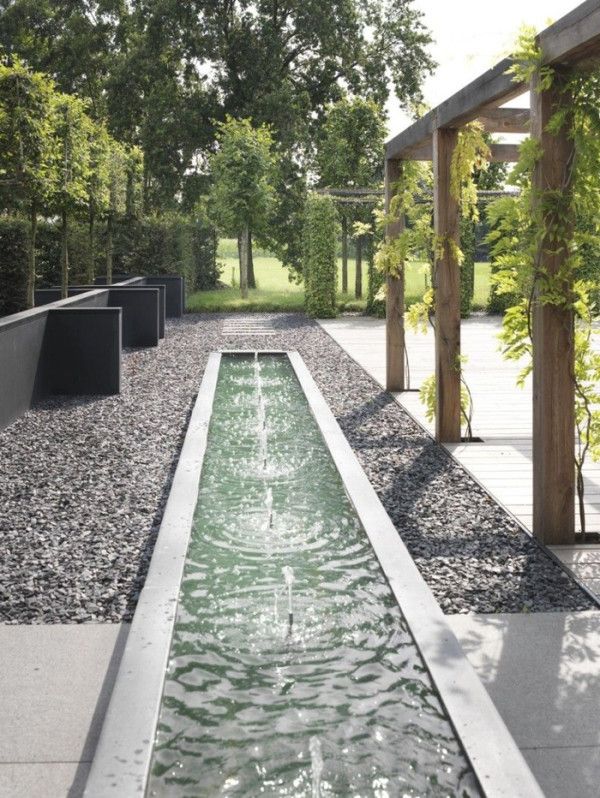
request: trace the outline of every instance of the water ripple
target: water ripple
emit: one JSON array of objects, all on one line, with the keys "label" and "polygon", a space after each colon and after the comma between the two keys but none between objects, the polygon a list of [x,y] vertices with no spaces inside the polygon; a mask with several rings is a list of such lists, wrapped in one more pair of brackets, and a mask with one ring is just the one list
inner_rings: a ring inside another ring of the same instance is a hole
[{"label": "water ripple", "polygon": [[[251,357],[223,357],[192,536],[185,572],[159,722],[148,795],[176,798],[317,797],[476,796],[479,792],[401,614],[395,602],[286,358],[263,356],[258,367]],[[281,569],[293,567],[293,626],[289,626],[287,596]],[[320,775],[316,778],[314,768],[315,751]]]}]

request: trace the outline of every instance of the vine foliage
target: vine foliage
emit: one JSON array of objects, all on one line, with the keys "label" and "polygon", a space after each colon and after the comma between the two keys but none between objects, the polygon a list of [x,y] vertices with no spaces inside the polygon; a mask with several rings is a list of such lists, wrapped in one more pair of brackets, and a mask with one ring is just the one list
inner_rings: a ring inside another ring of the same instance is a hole
[{"label": "vine foliage", "polygon": [[[532,369],[533,346],[532,323],[535,302],[571,312],[574,319],[574,341],[575,361],[572,376],[575,393],[576,446],[574,463],[580,522],[584,539],[586,532],[583,469],[586,458],[600,459],[600,357],[594,345],[600,233],[600,70],[585,68],[565,73],[544,65],[533,31],[525,28],[519,38],[511,72],[517,81],[534,80],[539,91],[555,90],[560,99],[545,132],[551,135],[566,135],[572,141],[574,156],[567,165],[563,185],[557,190],[541,189],[534,184],[533,173],[542,152],[541,142],[532,138],[522,143],[519,162],[508,180],[520,191],[513,197],[503,197],[488,207],[488,218],[491,228],[489,242],[499,270],[492,276],[498,293],[514,296],[514,301],[505,314],[500,337],[505,358],[525,362],[517,380],[522,386]],[[558,271],[549,273],[541,256],[562,256]]]},{"label": "vine foliage", "polygon": [[331,318],[336,316],[336,295],[337,269],[336,250],[338,219],[334,202],[330,197],[313,193],[307,197],[303,235],[303,246],[305,293],[305,306],[307,314],[314,318]]}]

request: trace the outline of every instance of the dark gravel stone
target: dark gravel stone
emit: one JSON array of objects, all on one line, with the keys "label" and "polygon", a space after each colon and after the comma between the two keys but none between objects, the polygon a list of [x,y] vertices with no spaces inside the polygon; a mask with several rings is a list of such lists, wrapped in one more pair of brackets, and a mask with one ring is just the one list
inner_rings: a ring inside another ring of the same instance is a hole
[{"label": "dark gravel stone", "polygon": [[220,349],[293,348],[301,353],[421,572],[446,613],[532,612],[591,609],[594,604],[534,542],[322,329],[300,314],[263,315],[274,324],[274,335],[243,339],[222,336],[223,314],[190,315],[168,323],[167,336],[157,349],[127,351],[123,360],[123,391],[119,397],[56,398],[39,406],[0,433],[0,621],[7,623],[50,623],[117,622],[130,619],[144,581],[178,455],[209,352]]}]

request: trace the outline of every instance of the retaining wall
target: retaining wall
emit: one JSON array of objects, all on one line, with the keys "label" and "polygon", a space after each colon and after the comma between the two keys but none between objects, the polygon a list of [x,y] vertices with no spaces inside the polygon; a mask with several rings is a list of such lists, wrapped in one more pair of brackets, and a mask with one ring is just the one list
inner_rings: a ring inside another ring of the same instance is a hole
[{"label": "retaining wall", "polygon": [[95,290],[84,297],[77,296],[0,319],[0,428],[5,427],[33,406],[36,402],[54,394],[117,394],[120,390],[121,368],[121,309],[105,307],[105,292]]}]

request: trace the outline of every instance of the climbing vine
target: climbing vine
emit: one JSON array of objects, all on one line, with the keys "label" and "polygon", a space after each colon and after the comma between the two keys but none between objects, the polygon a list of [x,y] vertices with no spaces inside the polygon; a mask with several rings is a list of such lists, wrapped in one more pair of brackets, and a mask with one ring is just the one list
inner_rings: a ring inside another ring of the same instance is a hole
[{"label": "climbing vine", "polygon": [[[600,459],[600,357],[593,344],[598,272],[597,267],[600,248],[600,70],[582,69],[565,74],[543,64],[534,31],[527,29],[520,35],[510,72],[519,83],[533,79],[540,91],[555,90],[561,100],[545,131],[552,135],[566,135],[573,143],[575,155],[567,166],[562,187],[556,190],[538,188],[533,181],[535,167],[542,153],[541,141],[531,138],[522,144],[519,161],[509,180],[520,192],[513,198],[501,198],[488,208],[490,227],[489,243],[499,269],[493,277],[498,293],[514,296],[514,301],[505,314],[500,336],[505,357],[515,360],[526,359],[518,380],[521,386],[532,369],[533,342],[532,321],[534,304],[539,303],[571,311],[575,320],[574,344],[575,364],[572,375],[575,393],[576,446],[575,473],[581,527],[584,538],[586,534],[583,469],[586,458]],[[544,268],[539,254],[562,255],[561,267],[553,274]]]}]

